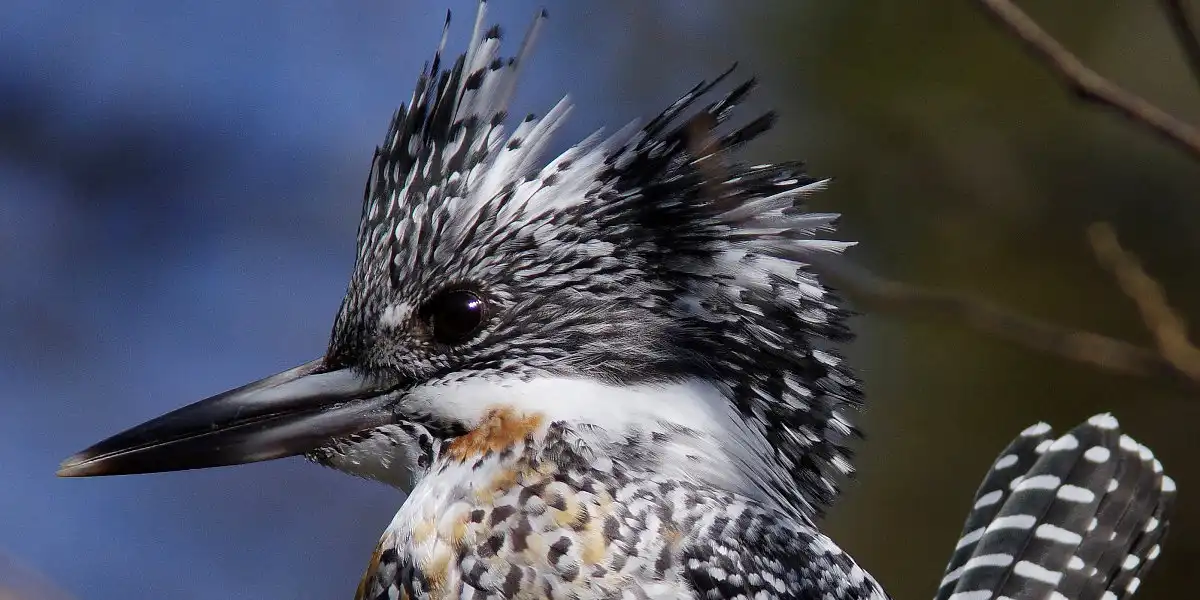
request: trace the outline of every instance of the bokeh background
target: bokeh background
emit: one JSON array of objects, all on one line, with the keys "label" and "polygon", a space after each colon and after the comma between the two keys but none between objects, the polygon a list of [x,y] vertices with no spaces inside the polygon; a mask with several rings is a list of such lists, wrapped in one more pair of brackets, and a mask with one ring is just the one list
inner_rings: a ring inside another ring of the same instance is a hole
[{"label": "bokeh background", "polygon": [[[91,480],[57,480],[57,461],[97,439],[170,409],[321,354],[352,260],[353,233],[372,149],[437,41],[446,7],[457,11],[452,43],[466,44],[473,1],[180,2],[3,0],[0,17],[0,598],[349,598],[375,541],[402,498],[391,490],[292,460],[209,471]],[[1126,123],[1075,103],[967,0],[823,2],[546,1],[552,18],[516,103],[518,112],[542,112],[568,90],[578,103],[557,150],[599,127],[653,114],[690,85],[738,60],[763,83],[754,108],[779,108],[780,128],[745,152],[752,161],[806,157],[815,171],[838,179],[816,205],[845,213],[842,236],[865,241],[850,256],[888,277],[976,294],[1038,317],[1149,344],[1135,309],[1088,253],[1083,227],[1109,219],[1184,314],[1199,321],[1200,166]],[[929,598],[953,545],[971,495],[990,461],[1016,431],[1042,418],[1065,428],[1100,410],[1114,410],[1126,429],[1154,448],[1183,490],[1174,532],[1141,598],[1191,597],[1200,554],[1199,397],[1163,382],[1118,376],[1016,347],[954,324],[871,313],[856,321],[861,340],[851,349],[871,396],[859,480],[832,513],[832,532],[901,599]],[[1094,66],[1188,119],[1200,121],[1200,97],[1152,0],[1080,5],[1064,0],[1027,0],[1024,6]],[[514,48],[537,3],[501,0],[492,9]]]}]

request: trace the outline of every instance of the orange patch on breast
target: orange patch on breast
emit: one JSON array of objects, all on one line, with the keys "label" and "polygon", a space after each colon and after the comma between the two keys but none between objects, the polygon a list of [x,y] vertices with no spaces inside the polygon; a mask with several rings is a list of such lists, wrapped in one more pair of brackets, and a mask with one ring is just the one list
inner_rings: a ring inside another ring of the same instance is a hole
[{"label": "orange patch on breast", "polygon": [[599,563],[606,556],[608,548],[601,530],[601,525],[602,519],[591,519],[583,533],[582,539],[583,545],[580,557],[584,565],[594,565]]},{"label": "orange patch on breast", "polygon": [[529,415],[519,414],[510,408],[492,408],[485,416],[480,425],[468,433],[453,440],[447,448],[447,457],[461,461],[480,456],[490,451],[497,453],[523,441],[537,431],[543,422],[543,417],[537,414]]},{"label": "orange patch on breast", "polygon": [[448,547],[443,546],[436,549],[430,557],[424,561],[421,567],[421,571],[424,576],[429,587],[429,594],[431,598],[438,599],[446,597],[446,585],[449,580],[452,554]]},{"label": "orange patch on breast", "polygon": [[483,505],[489,506],[493,505],[497,497],[509,491],[516,485],[520,473],[514,469],[504,468],[492,478],[492,480],[486,485],[475,487],[474,496],[476,501]]},{"label": "orange patch on breast", "polygon": [[423,544],[431,538],[435,531],[435,527],[433,522],[429,520],[423,520],[415,525],[412,530],[412,539],[415,544]]}]

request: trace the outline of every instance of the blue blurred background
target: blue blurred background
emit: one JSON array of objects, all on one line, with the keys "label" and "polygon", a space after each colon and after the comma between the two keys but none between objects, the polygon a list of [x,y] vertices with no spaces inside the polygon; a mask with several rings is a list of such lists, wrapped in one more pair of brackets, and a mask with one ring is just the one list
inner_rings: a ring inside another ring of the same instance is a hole
[{"label": "blue blurred background", "polygon": [[[353,237],[371,152],[438,41],[446,7],[456,10],[450,44],[461,49],[473,21],[474,1],[181,2],[3,0],[0,14],[0,598],[348,598],[382,529],[402,500],[396,492],[293,460],[216,470],[89,480],[57,480],[57,461],[96,440],[159,413],[320,355],[352,263]],[[554,151],[598,128],[653,114],[692,83],[739,59],[764,81],[757,107],[780,107],[784,126],[750,153],[761,159],[805,157],[840,181],[820,207],[846,212],[845,236],[869,240],[854,257],[889,275],[976,292],[1046,318],[1146,342],[1135,312],[1086,254],[1081,227],[1093,218],[1111,219],[1188,315],[1199,316],[1196,168],[1134,130],[1078,108],[964,1],[944,0],[906,11],[891,3],[752,2],[740,8],[711,1],[576,3],[497,0],[492,9],[513,50],[536,8],[548,3],[552,16],[516,101],[517,112],[542,112],[568,91],[578,104]],[[867,316],[855,350],[875,406],[865,421],[873,440],[862,449],[863,480],[834,514],[834,531],[902,598],[927,597],[951,549],[969,498],[990,459],[1017,430],[1043,417],[1065,427],[1099,410],[1112,410],[1171,467],[1189,466],[1196,453],[1186,441],[1198,411],[1177,389],[1064,363],[957,328]],[[1193,118],[1199,104],[1152,5],[1104,9],[1075,20],[1061,2],[1029,2],[1089,57]],[[1197,556],[1195,511],[1187,508],[1144,597],[1166,596]],[[1177,471],[1184,494],[1200,488],[1192,471]]]}]

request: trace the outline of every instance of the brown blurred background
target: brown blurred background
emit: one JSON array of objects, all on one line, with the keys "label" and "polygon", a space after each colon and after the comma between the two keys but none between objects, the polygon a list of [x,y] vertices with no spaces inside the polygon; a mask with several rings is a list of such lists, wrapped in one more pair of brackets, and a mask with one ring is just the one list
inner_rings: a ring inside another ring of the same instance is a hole
[{"label": "brown blurred background", "polygon": [[[814,172],[836,177],[832,190],[813,201],[818,208],[843,212],[842,235],[862,242],[849,256],[881,275],[924,286],[973,294],[1033,317],[1154,347],[1136,307],[1093,256],[1084,229],[1095,221],[1111,222],[1126,250],[1136,254],[1182,316],[1200,321],[1200,163],[1121,118],[1077,102],[970,0],[706,3],[707,14],[681,23],[667,3],[622,2],[624,20],[635,24],[623,65],[612,73],[614,87],[661,98],[669,94],[681,64],[717,71],[728,62],[731,49],[762,78],[763,102],[783,113],[779,130],[746,152],[754,159],[806,156]],[[1126,431],[1153,449],[1180,485],[1180,501],[1163,556],[1139,592],[1142,599],[1192,597],[1194,569],[1200,564],[1200,512],[1194,490],[1200,481],[1196,440],[1200,393],[1159,380],[1121,376],[1027,349],[955,323],[874,312],[858,320],[859,340],[852,351],[866,380],[869,402],[859,481],[832,513],[832,532],[900,599],[930,597],[981,475],[1012,434],[1041,419],[1063,430],[1100,411],[1113,411]],[[1200,83],[1192,78],[1157,1],[1083,4],[1058,0],[1027,0],[1019,4],[1093,68],[1188,121],[1200,123]]]},{"label": "brown blurred background", "polygon": [[[393,492],[293,461],[205,472],[106,480],[54,481],[56,461],[97,438],[169,409],[321,353],[351,260],[352,231],[371,150],[435,44],[446,4],[457,12],[453,44],[466,39],[473,2],[294,5],[277,2],[150,10],[133,1],[100,8],[9,0],[0,29],[0,224],[0,378],[4,378],[0,451],[16,460],[0,461],[0,548],[80,598],[348,597],[377,536],[400,501]],[[840,236],[863,241],[849,257],[888,278],[976,295],[1034,317],[1153,346],[1135,307],[1090,253],[1086,225],[1108,220],[1185,317],[1200,321],[1200,164],[1121,119],[1077,103],[969,0],[704,2],[617,0],[604,4],[548,2],[552,17],[520,110],[544,111],[565,90],[578,105],[558,150],[598,126],[650,115],[699,79],[717,74],[735,59],[763,82],[753,107],[779,109],[780,127],[745,152],[752,161],[806,158],[814,172],[837,178],[815,207],[844,213]],[[1180,504],[1162,558],[1138,594],[1143,599],[1192,597],[1200,552],[1200,467],[1196,466],[1200,394],[1157,379],[1122,376],[1027,349],[949,321],[874,312],[855,321],[861,338],[851,350],[870,394],[858,481],[832,513],[831,532],[901,600],[931,597],[981,476],[1012,435],[1040,419],[1065,429],[1100,411],[1113,411],[1127,432],[1154,449],[1180,486]],[[1155,0],[1114,3],[1028,0],[1021,4],[1093,67],[1185,119],[1200,123],[1200,96]],[[495,2],[512,47],[537,2]]]},{"label": "brown blurred background", "polygon": [[[879,274],[913,283],[972,293],[1038,318],[1153,346],[1136,308],[1092,256],[1084,230],[1092,221],[1111,221],[1126,249],[1137,254],[1183,316],[1200,321],[1200,164],[1124,120],[1072,101],[1061,86],[970,1],[941,0],[924,2],[748,3],[725,7],[702,31],[682,34],[668,26],[649,30],[628,52],[631,61],[614,85],[655,89],[678,65],[696,61],[714,70],[723,64],[728,44],[746,49],[772,104],[783,112],[781,131],[747,152],[765,161],[778,156],[810,156],[812,170],[837,177],[831,191],[815,201],[820,208],[843,212],[842,232],[862,242],[850,255]],[[834,512],[832,530],[899,599],[929,597],[982,472],[1011,435],[1040,419],[1064,429],[1099,411],[1113,411],[1126,431],[1153,448],[1180,485],[1181,499],[1163,558],[1140,591],[1142,599],[1191,597],[1200,557],[1196,434],[1200,395],[1157,380],[1123,377],[1028,350],[955,324],[868,313],[858,324],[861,336],[855,350],[871,401],[859,483]],[[1020,4],[1093,67],[1191,122],[1200,122],[1200,84],[1191,77],[1156,1],[1080,4],[1045,0]],[[633,22],[671,22],[643,4]],[[653,51],[659,59],[637,60]]]}]

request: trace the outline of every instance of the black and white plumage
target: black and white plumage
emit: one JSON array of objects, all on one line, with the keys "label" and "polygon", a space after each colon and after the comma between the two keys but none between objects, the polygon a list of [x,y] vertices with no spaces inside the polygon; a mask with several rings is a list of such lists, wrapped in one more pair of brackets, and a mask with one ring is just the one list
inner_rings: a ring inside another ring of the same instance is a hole
[{"label": "black and white plumage", "polygon": [[1053,436],[1050,426],[1042,422],[1025,430],[1000,454],[980,487],[935,600],[988,600],[1002,598],[1048,598],[1078,600],[1116,600],[1133,595],[1160,552],[1160,544],[1168,529],[1176,485],[1148,448],[1120,432],[1116,418],[1102,413],[1061,436]]},{"label": "black and white plumage", "polygon": [[[824,185],[794,163],[748,167],[728,161],[728,152],[770,127],[770,114],[724,136],[713,133],[754,85],[748,81],[689,115],[688,110],[722,81],[699,85],[647,124],[604,138],[598,133],[538,169],[537,156],[570,108],[566,99],[541,118],[527,117],[509,136],[501,133],[509,96],[533,34],[514,60],[497,59],[498,29],[484,31],[481,7],[470,49],[443,73],[441,49],[421,78],[411,103],[399,110],[372,166],[359,233],[359,257],[330,345],[333,360],[426,382],[409,393],[406,419],[452,434],[431,435],[430,466],[389,528],[360,594],[371,599],[401,592],[417,597],[443,590],[501,598],[536,589],[550,597],[605,597],[631,591],[652,597],[799,597],[822,592],[837,598],[883,598],[880,586],[811,523],[851,469],[847,441],[856,435],[848,414],[859,405],[859,383],[825,342],[845,340],[844,311],[804,264],[809,253],[838,251],[848,244],[814,239],[811,234],[831,228],[835,215],[804,212],[801,199]],[[450,290],[471,290],[496,312],[492,321],[450,352],[423,335],[421,307]],[[442,444],[480,430],[479,408],[500,410],[482,421],[501,431],[528,417],[545,422],[467,461]],[[435,526],[455,512],[444,501],[486,486],[489,499],[454,506],[472,518],[455,530]],[[318,460],[341,467],[345,449],[313,452]]]},{"label": "black and white plumage", "polygon": [[753,80],[710,98],[725,77],[697,86],[648,123],[590,137],[541,166],[541,155],[571,108],[566,98],[541,118],[528,117],[506,134],[509,101],[545,13],[540,13],[515,59],[499,59],[500,30],[485,28],[487,2],[481,2],[468,50],[448,66],[443,64],[445,39],[374,155],[365,192],[355,263],[325,357],[195,404],[126,431],[67,460],[60,472],[67,475],[115,474],[207,467],[296,455],[403,489],[409,496],[386,529],[358,589],[357,598],[600,598],[884,600],[884,589],[814,524],[852,470],[850,444],[859,435],[850,419],[862,402],[859,382],[832,346],[849,338],[845,309],[808,266],[815,257],[850,245],[816,237],[832,228],[837,215],[807,212],[803,201],[827,182],[808,176],[799,162],[749,166],[731,159],[733,150],[771,128],[771,114],[729,131],[722,127],[752,88]]},{"label": "black and white plumage", "polygon": [[[847,442],[858,434],[849,421],[861,398],[858,381],[826,342],[846,340],[845,311],[805,265],[806,255],[839,251],[850,244],[811,237],[832,227],[836,215],[806,212],[801,201],[826,184],[805,174],[800,163],[748,166],[729,163],[728,152],[770,127],[771,114],[722,136],[711,134],[753,87],[753,81],[737,86],[698,111],[687,112],[723,79],[696,87],[643,127],[631,126],[608,138],[597,133],[539,168],[539,155],[571,108],[566,98],[540,118],[526,117],[510,135],[504,129],[509,97],[544,13],[538,17],[516,59],[499,59],[499,28],[484,29],[482,2],[470,48],[444,72],[441,49],[422,74],[411,102],[398,111],[372,165],[360,224],[357,262],[327,353],[332,361],[420,385],[409,392],[408,409],[435,428],[469,429],[480,415],[452,415],[425,399],[452,387],[585,386],[595,393],[616,395],[639,386],[662,399],[630,409],[621,427],[676,429],[676,439],[695,434],[715,445],[734,438],[747,443],[728,458],[747,476],[739,484],[764,501],[814,515],[837,494],[837,479],[852,471]],[[488,307],[490,320],[461,344],[450,347],[431,339],[421,308],[456,289],[477,294]],[[540,411],[538,391],[516,400]],[[687,410],[706,410],[704,424],[690,419]],[[580,407],[569,407],[561,417],[585,417]],[[319,461],[338,463],[339,457],[318,455]]]}]

